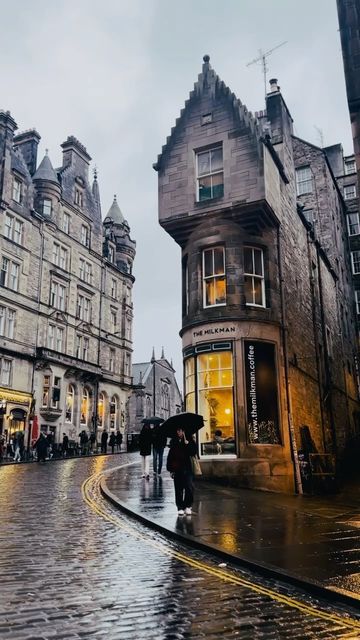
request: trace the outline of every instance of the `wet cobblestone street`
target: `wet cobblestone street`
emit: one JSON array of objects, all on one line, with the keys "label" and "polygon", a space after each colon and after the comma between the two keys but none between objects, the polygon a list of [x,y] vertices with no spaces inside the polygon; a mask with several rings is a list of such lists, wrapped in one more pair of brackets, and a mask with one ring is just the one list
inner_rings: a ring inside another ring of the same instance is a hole
[{"label": "wet cobblestone street", "polygon": [[[332,608],[275,581],[254,578],[256,584],[250,588],[217,575],[219,560],[172,542],[125,516],[101,497],[97,480],[89,481],[88,492],[91,500],[85,501],[81,486],[88,477],[134,460],[134,454],[78,459],[38,464],[5,466],[0,469],[0,640],[99,638],[126,640],[154,639],[165,640],[212,638],[316,639],[359,638],[360,632],[355,623],[355,612]],[[253,580],[250,573],[227,566],[227,570],[240,579]],[[264,593],[266,588],[277,593],[278,599]],[[299,607],[288,605],[287,598],[299,603]],[[319,605],[319,613],[313,610]]]}]

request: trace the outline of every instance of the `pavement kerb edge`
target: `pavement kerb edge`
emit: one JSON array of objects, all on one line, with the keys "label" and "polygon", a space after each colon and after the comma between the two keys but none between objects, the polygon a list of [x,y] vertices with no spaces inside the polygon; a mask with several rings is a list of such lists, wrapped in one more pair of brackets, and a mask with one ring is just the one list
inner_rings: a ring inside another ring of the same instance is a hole
[{"label": "pavement kerb edge", "polygon": [[[235,556],[225,551],[216,545],[202,542],[190,535],[170,530],[154,521],[131,509],[114,494],[109,489],[106,482],[106,477],[100,477],[100,490],[104,498],[110,502],[116,507],[147,526],[157,531],[165,536],[204,552],[210,553],[218,557],[223,561],[230,562],[241,567],[255,572],[263,577],[270,578],[284,582],[301,589],[311,595],[319,597],[335,604],[343,604],[359,610],[360,598],[328,588],[314,581],[307,580],[279,569],[275,569],[265,564],[253,561],[241,556]],[[118,470],[113,468],[108,475]]]}]

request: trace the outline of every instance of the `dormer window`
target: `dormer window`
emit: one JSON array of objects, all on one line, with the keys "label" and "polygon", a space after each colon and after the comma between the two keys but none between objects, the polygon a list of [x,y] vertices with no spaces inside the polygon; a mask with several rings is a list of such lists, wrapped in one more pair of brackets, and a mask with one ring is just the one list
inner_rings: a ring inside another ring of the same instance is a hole
[{"label": "dormer window", "polygon": [[49,217],[51,216],[52,208],[52,203],[51,199],[44,199],[42,202],[42,214],[45,216]]},{"label": "dormer window", "polygon": [[81,244],[86,247],[89,247],[90,241],[90,232],[89,228],[85,225],[82,225],[81,228]]},{"label": "dormer window", "polygon": [[12,197],[14,201],[20,204],[22,203],[23,195],[23,184],[21,180],[15,177],[14,176],[13,181]]},{"label": "dormer window", "polygon": [[75,205],[79,206],[81,209],[83,206],[83,194],[82,190],[76,187],[75,188]]},{"label": "dormer window", "polygon": [[108,258],[109,262],[114,263],[114,249],[110,244],[108,247]]},{"label": "dormer window", "polygon": [[201,151],[196,154],[197,172],[197,200],[198,202],[224,196],[223,154],[222,147],[218,145],[218,147],[204,151]]}]

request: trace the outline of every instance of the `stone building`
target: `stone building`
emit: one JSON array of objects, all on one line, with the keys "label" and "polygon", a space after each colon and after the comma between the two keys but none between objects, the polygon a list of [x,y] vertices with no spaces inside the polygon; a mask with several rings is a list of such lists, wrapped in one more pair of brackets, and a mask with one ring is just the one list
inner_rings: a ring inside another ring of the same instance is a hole
[{"label": "stone building", "polygon": [[172,363],[165,358],[164,349],[162,349],[161,358],[156,360],[154,349],[150,361],[141,363],[134,363],[132,368],[133,384],[133,390],[129,400],[129,422],[131,429],[134,433],[140,433],[142,426],[142,419],[146,417],[155,416],[161,417],[165,419],[172,415],[182,411],[182,397],[176,380],[175,373]]},{"label": "stone building", "polygon": [[132,288],[134,281],[132,265],[135,254],[135,242],[131,239],[129,226],[123,217],[115,198],[107,216],[102,223],[99,189],[96,172],[91,185],[89,179],[89,164],[91,160],[86,148],[72,135],[62,144],[63,156],[62,167],[54,169],[47,153],[37,167],[37,149],[40,137],[34,129],[14,136],[17,126],[9,112],[0,112],[0,242],[1,262],[0,285],[0,377],[1,433],[8,439],[15,431],[24,431],[27,447],[40,431],[54,434],[55,442],[61,441],[63,432],[76,441],[81,430],[125,429],[126,404],[131,387],[132,321]]},{"label": "stone building", "polygon": [[[303,490],[298,453],[300,448],[314,471],[331,473],[345,461],[349,444],[359,431],[355,358],[355,324],[345,204],[326,153],[294,136],[292,119],[276,80],[271,81],[265,111],[254,117],[211,68],[208,56],[204,56],[202,71],[154,166],[158,173],[159,193],[159,223],[182,248],[182,335],[185,376],[185,407],[205,415],[205,427],[199,432],[198,441],[204,474],[220,476],[244,486],[280,491]],[[311,211],[318,225],[311,224]]]}]

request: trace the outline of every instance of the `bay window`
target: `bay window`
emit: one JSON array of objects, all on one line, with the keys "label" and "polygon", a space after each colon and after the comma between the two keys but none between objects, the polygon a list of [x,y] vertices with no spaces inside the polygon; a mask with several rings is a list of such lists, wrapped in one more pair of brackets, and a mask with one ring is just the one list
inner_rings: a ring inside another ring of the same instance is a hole
[{"label": "bay window", "polygon": [[253,306],[265,307],[265,289],[263,250],[255,247],[244,247],[244,288],[246,305]]},{"label": "bay window", "polygon": [[226,286],[225,263],[225,252],[223,247],[215,247],[213,248],[204,250],[202,255],[203,257],[203,306],[206,307],[221,305],[226,305]]}]

